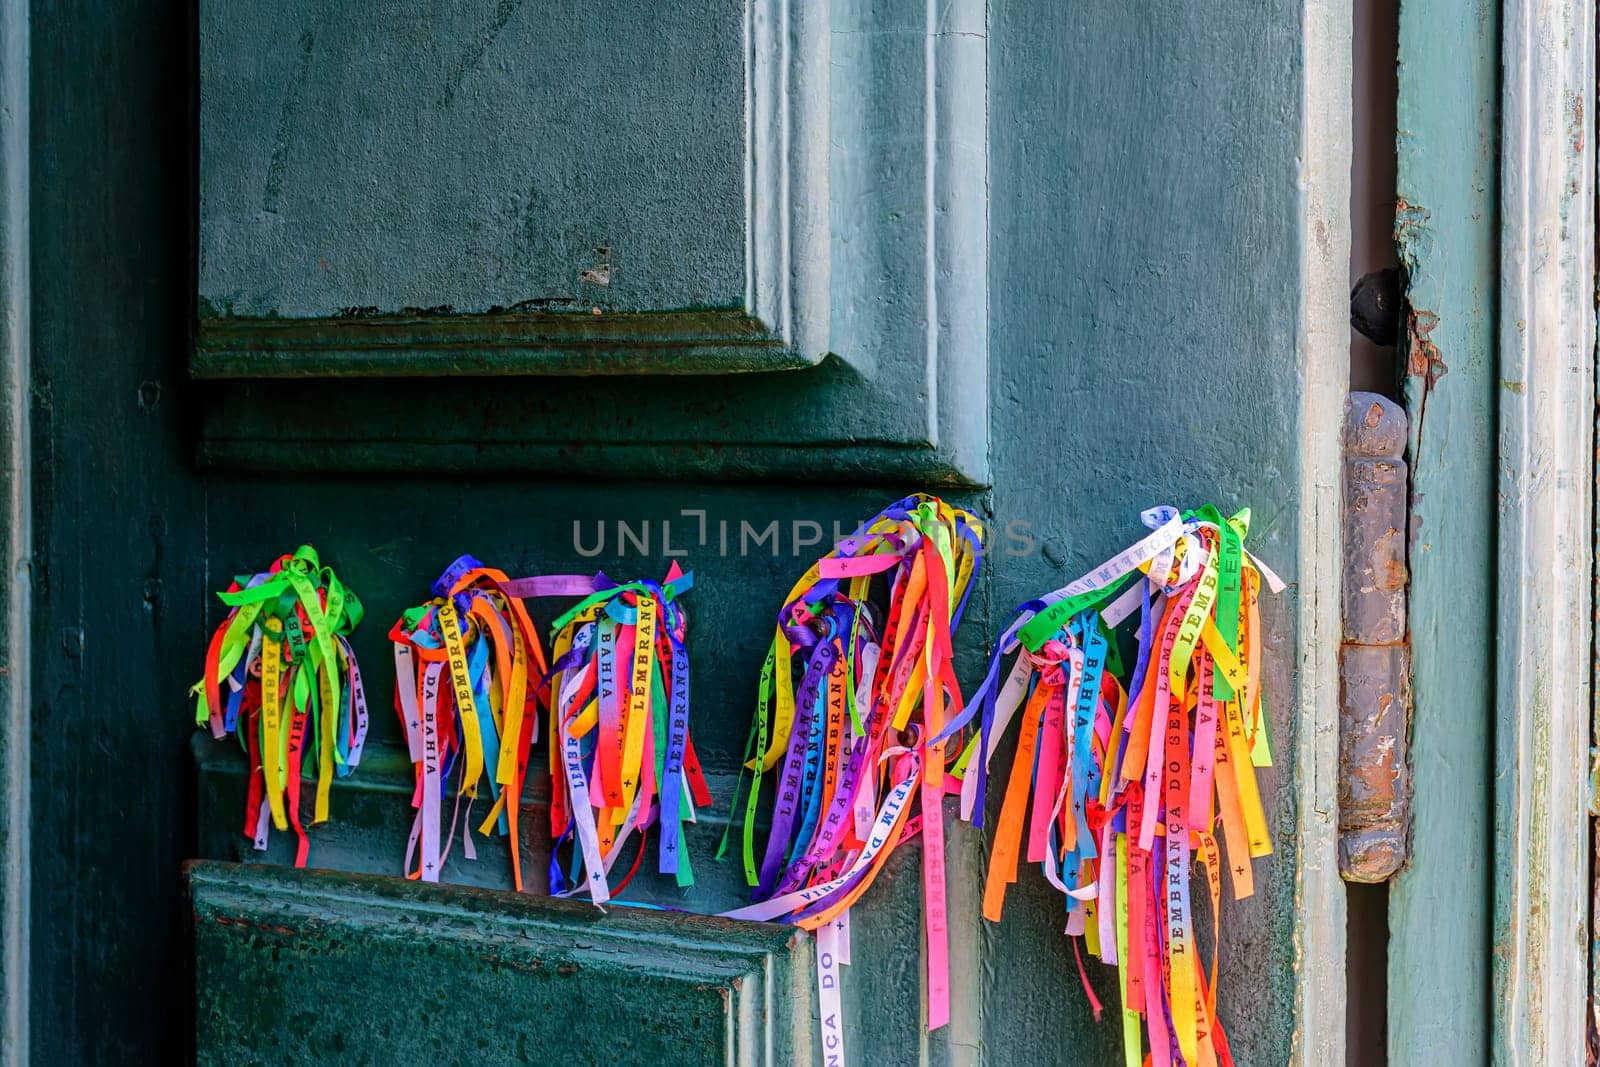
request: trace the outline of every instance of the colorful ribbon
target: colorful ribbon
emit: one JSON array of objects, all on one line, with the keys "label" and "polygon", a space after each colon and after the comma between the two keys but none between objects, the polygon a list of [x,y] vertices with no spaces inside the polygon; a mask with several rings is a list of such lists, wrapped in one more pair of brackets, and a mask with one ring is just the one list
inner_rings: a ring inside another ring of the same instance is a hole
[{"label": "colorful ribbon", "polygon": [[[549,764],[552,777],[550,891],[554,897],[587,891],[594,903],[603,904],[628,885],[645,856],[650,825],[658,825],[657,869],[685,889],[695,884],[683,829],[711,799],[690,735],[690,668],[685,637],[687,619],[680,599],[694,581],[674,563],[661,583],[641,580],[618,585],[605,576],[557,575],[520,579],[505,586],[516,597],[577,596],[584,598],[553,622],[551,688],[553,712],[549,721]],[[641,836],[631,870],[613,889],[609,874],[636,830]],[[570,845],[567,870],[562,865],[562,845]]]},{"label": "colorful ribbon", "polygon": [[[391,630],[396,670],[396,706],[416,775],[412,804],[416,810],[404,860],[406,877],[434,883],[451,851],[460,821],[463,849],[468,859],[477,859],[470,831],[472,809],[484,781],[494,801],[478,831],[508,837],[515,889],[522,890],[518,819],[531,742],[537,727],[546,663],[535,628],[504,574],[465,554],[451,564],[432,586],[433,600],[405,612]],[[447,836],[440,842],[445,789],[453,775],[456,780]]]},{"label": "colorful ribbon", "polygon": [[[744,871],[757,903],[728,913],[730,917],[785,922],[817,931],[819,997],[824,1045],[842,1060],[838,966],[849,960],[848,911],[872,883],[896,845],[912,836],[921,820],[929,1030],[940,1028],[949,1020],[948,946],[941,800],[946,788],[946,723],[964,708],[952,661],[952,639],[982,558],[982,525],[971,513],[920,493],[889,505],[810,568],[789,593],[761,674],[757,703],[734,806],[747,769],[752,775],[741,821]],[[763,849],[756,850],[757,809],[771,812]]]},{"label": "colorful ribbon", "polygon": [[246,749],[251,767],[243,831],[258,851],[267,849],[269,820],[280,832],[292,828],[297,836],[296,867],[306,866],[310,842],[300,818],[301,773],[314,770],[317,783],[311,826],[327,821],[332,778],[347,775],[359,764],[368,726],[367,708],[358,665],[347,638],[362,618],[361,602],[319,559],[314,547],[303,545],[292,555],[281,556],[263,573],[237,576],[219,598],[231,609],[209,642],[203,679],[190,690],[197,697],[196,722],[218,738],[233,731]]},{"label": "colorful ribbon", "polygon": [[[1019,855],[1025,855],[1066,898],[1065,934],[1080,939],[1090,955],[1118,967],[1127,1064],[1209,1066],[1234,1062],[1215,1008],[1224,846],[1235,900],[1253,894],[1251,859],[1272,852],[1254,768],[1271,764],[1260,676],[1262,628],[1257,599],[1263,579],[1276,593],[1282,581],[1243,548],[1251,514],[1244,508],[1226,520],[1209,505],[1193,513],[1160,506],[1142,513],[1150,535],[1064,588],[1019,606],[996,645],[986,677],[969,706],[943,727],[941,738],[978,719],[977,752],[961,786],[963,816],[982,824],[986,773],[996,745],[1014,719],[1020,719],[1018,746],[995,829],[983,905],[985,918],[1000,920],[1006,887],[1016,880]],[[1194,860],[1203,863],[1211,905],[1213,950],[1209,973],[1201,959],[1193,922],[1190,871]],[[1097,1017],[1101,1011],[1078,956],[1080,973]],[[1150,1060],[1144,1059],[1140,1025],[1149,1039]],[[1137,616],[1136,634],[1118,629]],[[1122,651],[1136,648],[1131,669]]]}]

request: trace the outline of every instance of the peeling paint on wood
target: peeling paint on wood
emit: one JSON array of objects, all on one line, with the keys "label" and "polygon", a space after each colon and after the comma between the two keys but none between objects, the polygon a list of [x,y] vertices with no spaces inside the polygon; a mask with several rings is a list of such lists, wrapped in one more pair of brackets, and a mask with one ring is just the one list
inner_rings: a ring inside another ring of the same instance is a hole
[{"label": "peeling paint on wood", "polygon": [[1595,92],[1595,6],[1592,0],[1507,0],[1504,11],[1498,379],[1525,383],[1524,393],[1500,392],[1495,771],[1494,1027],[1490,1049],[1496,1065],[1576,1063],[1584,1056],[1588,1026],[1589,769],[1585,757],[1593,741],[1591,605],[1586,602],[1593,564],[1595,308],[1595,154],[1582,126]]},{"label": "peeling paint on wood", "polygon": [[1411,488],[1410,574],[1412,835],[1410,865],[1389,883],[1388,1060],[1391,1064],[1481,1062],[1489,1040],[1490,862],[1495,845],[1485,812],[1491,802],[1492,670],[1486,651],[1463,655],[1461,635],[1494,633],[1495,457],[1493,323],[1497,209],[1494,125],[1498,116],[1499,4],[1496,0],[1408,0],[1400,6],[1396,245],[1408,277],[1409,323],[1405,354]]}]

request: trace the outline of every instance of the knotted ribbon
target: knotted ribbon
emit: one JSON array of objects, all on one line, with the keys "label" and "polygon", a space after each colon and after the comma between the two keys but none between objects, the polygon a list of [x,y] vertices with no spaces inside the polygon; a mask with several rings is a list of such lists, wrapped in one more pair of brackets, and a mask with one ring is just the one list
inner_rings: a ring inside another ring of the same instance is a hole
[{"label": "knotted ribbon", "polygon": [[218,597],[230,609],[208,644],[203,678],[190,691],[197,698],[196,722],[218,738],[233,731],[249,756],[250,774],[243,831],[258,851],[267,849],[270,824],[281,832],[293,828],[297,838],[295,865],[304,868],[309,858],[309,839],[299,813],[301,773],[313,770],[317,781],[311,826],[327,821],[332,780],[349,774],[359,764],[368,726],[368,712],[358,664],[347,638],[362,618],[361,601],[321,562],[314,548],[304,544],[294,554],[280,556],[262,573],[237,576]]},{"label": "knotted ribbon", "polygon": [[[946,723],[963,711],[962,695],[953,669],[952,640],[981,561],[983,526],[971,513],[921,493],[896,502],[870,519],[804,574],[786,598],[762,672],[735,807],[746,769],[752,778],[741,818],[744,872],[758,902],[728,913],[730,917],[787,922],[817,931],[819,998],[824,1046],[842,1059],[838,965],[849,960],[849,909],[870,886],[897,845],[919,828],[923,841],[924,933],[926,944],[928,1026],[931,1031],[948,1023],[950,1010],[943,822],[940,802],[946,788]],[[756,850],[758,810],[771,811],[763,849]]]},{"label": "knotted ribbon", "polygon": [[[593,903],[604,904],[631,881],[645,855],[650,826],[658,826],[657,869],[683,888],[693,887],[694,877],[685,839],[685,824],[695,821],[695,809],[712,803],[690,735],[690,671],[682,597],[692,586],[694,577],[673,563],[662,582],[642,580],[619,584],[604,575],[554,575],[520,579],[505,586],[516,597],[578,596],[583,598],[553,622],[550,681],[549,766],[552,775],[550,893],[561,897],[587,890]],[[631,871],[613,888],[610,874],[635,831],[641,836]],[[571,845],[565,870],[562,861],[563,845]]]},{"label": "knotted ribbon", "polygon": [[[1235,900],[1253,894],[1251,861],[1272,851],[1254,769],[1271,763],[1261,688],[1260,586],[1281,590],[1281,580],[1243,548],[1251,514],[1244,508],[1226,520],[1209,505],[1193,513],[1160,506],[1141,515],[1150,535],[1065,587],[1020,605],[995,646],[986,676],[967,708],[942,728],[946,737],[976,718],[979,724],[962,784],[962,816],[982,825],[989,759],[1013,720],[1019,721],[1018,748],[997,817],[983,903],[984,917],[999,922],[1006,888],[1016,877],[1020,854],[1065,895],[1065,932],[1097,959],[1118,966],[1127,1064],[1202,1067],[1234,1062],[1215,1007],[1224,846]],[[1212,959],[1207,972],[1195,935],[1189,872],[1197,858],[1205,868],[1212,920]],[[1101,1012],[1078,954],[1080,973],[1097,1018]],[[1141,1030],[1149,1038],[1150,1060],[1144,1058]],[[1137,617],[1135,633],[1120,629]]]},{"label": "knotted ribbon", "polygon": [[[416,811],[404,861],[407,878],[436,882],[454,844],[459,818],[464,854],[477,859],[470,831],[472,807],[485,785],[494,800],[478,831],[508,838],[515,889],[523,890],[518,820],[532,739],[538,728],[538,710],[545,697],[545,658],[535,628],[519,598],[507,589],[507,575],[463,554],[432,584],[433,599],[404,613],[391,630],[396,674],[395,708],[404,731],[416,778],[412,804]],[[445,789],[454,776],[454,800],[443,845],[440,840]]]}]

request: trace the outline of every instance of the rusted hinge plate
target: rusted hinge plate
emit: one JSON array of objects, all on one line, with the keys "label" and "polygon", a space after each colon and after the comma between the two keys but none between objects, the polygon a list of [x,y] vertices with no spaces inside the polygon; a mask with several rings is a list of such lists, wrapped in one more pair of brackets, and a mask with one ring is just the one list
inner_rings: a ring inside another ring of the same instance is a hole
[{"label": "rusted hinge plate", "polygon": [[1410,701],[1406,593],[1407,467],[1403,457],[1408,431],[1406,412],[1395,402],[1378,394],[1355,392],[1348,397],[1344,435],[1342,634],[1340,653],[1340,768],[1339,861],[1341,876],[1352,882],[1383,882],[1399,871],[1409,857],[1410,789],[1407,748]]}]

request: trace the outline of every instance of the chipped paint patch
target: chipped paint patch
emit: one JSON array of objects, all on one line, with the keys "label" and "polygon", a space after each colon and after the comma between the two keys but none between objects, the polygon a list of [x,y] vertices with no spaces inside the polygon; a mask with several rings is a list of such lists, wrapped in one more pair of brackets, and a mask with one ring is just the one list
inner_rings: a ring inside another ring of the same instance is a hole
[{"label": "chipped paint patch", "polygon": [[1431,335],[1439,323],[1438,315],[1430,311],[1412,308],[1408,315],[1408,331],[1409,345],[1407,359],[1407,374],[1414,376],[1425,377],[1427,385],[1430,389],[1448,369]]}]

